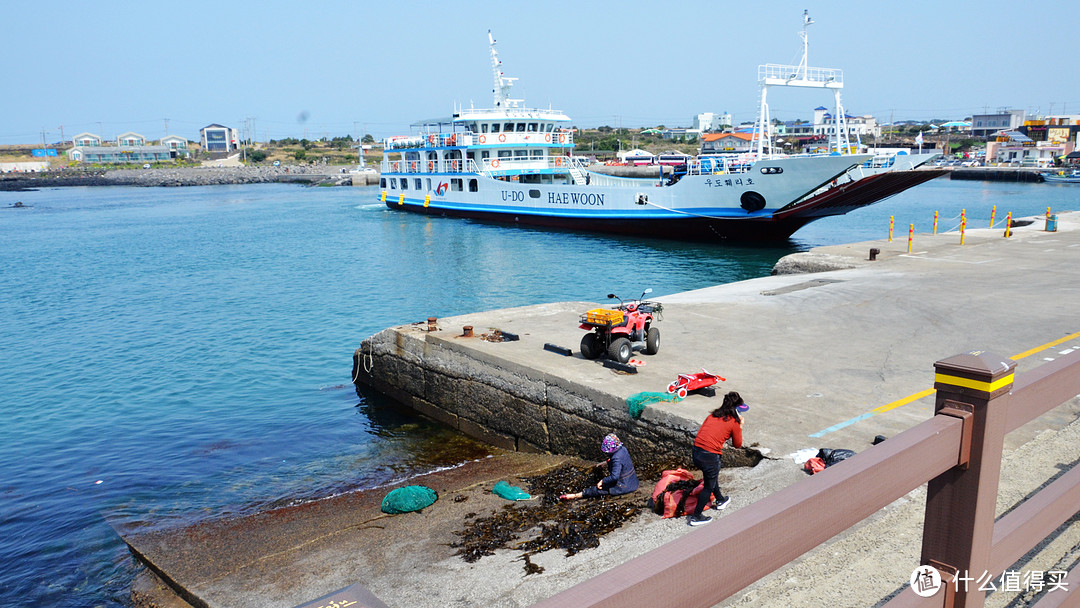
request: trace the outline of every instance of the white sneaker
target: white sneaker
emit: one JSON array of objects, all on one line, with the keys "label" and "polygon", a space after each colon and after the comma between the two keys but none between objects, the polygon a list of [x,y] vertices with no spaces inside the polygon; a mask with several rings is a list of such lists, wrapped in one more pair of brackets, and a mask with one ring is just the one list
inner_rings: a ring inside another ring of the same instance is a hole
[{"label": "white sneaker", "polygon": [[689,525],[694,526],[704,525],[709,523],[713,520],[711,517],[702,515],[691,515],[688,520]]},{"label": "white sneaker", "polygon": [[726,508],[731,500],[731,496],[727,496],[722,502],[715,504],[714,508],[718,510],[722,510]]}]

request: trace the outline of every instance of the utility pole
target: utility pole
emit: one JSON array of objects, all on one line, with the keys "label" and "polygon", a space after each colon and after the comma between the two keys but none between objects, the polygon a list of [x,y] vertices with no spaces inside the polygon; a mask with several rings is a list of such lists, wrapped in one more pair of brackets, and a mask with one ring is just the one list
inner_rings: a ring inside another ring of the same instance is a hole
[{"label": "utility pole", "polygon": [[169,136],[169,132],[168,123],[169,119],[167,117],[162,120],[164,120],[164,124],[165,136]]},{"label": "utility pole", "polygon": [[66,140],[65,139],[63,126],[62,123],[59,127],[59,128],[61,135],[61,145],[63,145],[64,144]]}]

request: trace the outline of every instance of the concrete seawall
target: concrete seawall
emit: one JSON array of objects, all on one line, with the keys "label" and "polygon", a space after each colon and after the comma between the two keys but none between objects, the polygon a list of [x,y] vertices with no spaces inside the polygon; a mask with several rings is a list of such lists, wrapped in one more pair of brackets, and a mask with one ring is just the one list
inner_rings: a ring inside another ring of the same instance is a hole
[{"label": "concrete seawall", "polygon": [[56,171],[30,174],[6,174],[0,177],[0,191],[17,191],[47,187],[78,186],[110,186],[171,187],[265,183],[296,183],[318,185],[351,185],[355,179],[363,180],[362,185],[378,184],[379,173],[351,174],[346,166],[297,165],[272,167],[246,166],[232,167],[203,167]]}]

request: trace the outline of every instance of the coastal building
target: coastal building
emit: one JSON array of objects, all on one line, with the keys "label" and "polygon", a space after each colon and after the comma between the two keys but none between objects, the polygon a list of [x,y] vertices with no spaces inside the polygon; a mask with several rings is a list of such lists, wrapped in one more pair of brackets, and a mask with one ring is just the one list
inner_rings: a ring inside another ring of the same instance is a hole
[{"label": "coastal building", "polygon": [[702,135],[700,151],[701,154],[734,153],[750,152],[753,135],[749,133],[725,132],[727,133],[707,133]]},{"label": "coastal building", "polygon": [[[853,143],[861,138],[880,137],[880,126],[872,115],[856,116],[849,115],[845,113],[843,117],[847,133],[847,139]],[[818,137],[836,137],[836,121],[827,108],[820,106],[814,110],[813,125],[813,134]]]},{"label": "coastal building", "polygon": [[1017,130],[1037,142],[1061,143],[1072,142],[1074,146],[1080,143],[1080,115],[1059,115],[1025,121]]},{"label": "coastal building", "polygon": [[82,146],[101,146],[102,142],[101,137],[91,133],[85,132],[75,135],[73,138],[73,145],[77,147]]},{"label": "coastal building", "polygon": [[170,153],[173,158],[184,157],[189,157],[189,143],[187,139],[176,135],[169,135],[160,139],[159,144],[169,149]]},{"label": "coastal building", "polygon": [[709,112],[710,113],[701,113],[694,117],[692,124],[694,129],[703,133],[713,131],[720,131],[732,125],[732,118],[730,113],[717,114]]},{"label": "coastal building", "polygon": [[971,134],[975,137],[989,137],[1000,131],[1014,131],[1023,125],[1025,118],[1025,110],[1006,110],[993,114],[976,114],[972,116]]},{"label": "coastal building", "polygon": [[655,163],[656,159],[655,155],[645,150],[637,148],[623,152],[618,152],[619,161],[630,165],[650,165]]},{"label": "coastal building", "polygon": [[127,132],[117,136],[116,145],[118,146],[135,147],[146,146],[146,138],[140,134],[132,132]]},{"label": "coastal building", "polygon": [[170,151],[166,146],[156,145],[141,145],[139,146],[77,146],[68,150],[66,154],[71,161],[83,163],[99,163],[104,164],[135,163],[139,164],[172,159]]},{"label": "coastal building", "polygon": [[998,131],[987,144],[986,158],[988,163],[1011,166],[1028,167],[1049,167],[1054,165],[1057,158],[1064,158],[1075,150],[1074,142],[1065,142],[1059,143],[1044,141],[1037,142],[1019,131]]},{"label": "coastal building", "polygon": [[215,123],[200,129],[200,136],[202,149],[208,152],[228,152],[238,149],[239,137],[238,130],[221,125]]},{"label": "coastal building", "polygon": [[701,129],[675,128],[665,129],[661,134],[662,138],[670,140],[679,139],[686,141],[699,138],[702,134]]}]

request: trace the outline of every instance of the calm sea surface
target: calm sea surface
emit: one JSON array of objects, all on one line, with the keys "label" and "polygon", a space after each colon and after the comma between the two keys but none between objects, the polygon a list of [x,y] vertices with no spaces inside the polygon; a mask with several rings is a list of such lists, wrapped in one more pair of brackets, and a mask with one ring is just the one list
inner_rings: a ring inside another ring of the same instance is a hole
[{"label": "calm sea surface", "polygon": [[[172,188],[65,188],[0,195],[0,421],[0,606],[129,606],[129,586],[138,568],[110,525],[146,529],[291,503],[385,483],[482,456],[485,448],[431,423],[403,414],[388,403],[358,397],[351,384],[351,355],[362,339],[388,326],[487,309],[569,300],[601,301],[608,291],[631,297],[651,286],[656,296],[766,275],[781,256],[813,246],[885,238],[892,214],[901,240],[912,222],[918,231],[930,231],[934,209],[941,212],[940,231],[955,227],[960,209],[967,208],[970,228],[987,226],[992,205],[1020,216],[1080,208],[1080,186],[951,182],[940,178],[869,208],[809,225],[781,246],[756,247],[677,243],[521,228],[392,212],[376,203],[377,189],[267,185]],[[30,209],[5,209],[20,200]]]}]

